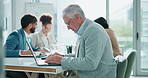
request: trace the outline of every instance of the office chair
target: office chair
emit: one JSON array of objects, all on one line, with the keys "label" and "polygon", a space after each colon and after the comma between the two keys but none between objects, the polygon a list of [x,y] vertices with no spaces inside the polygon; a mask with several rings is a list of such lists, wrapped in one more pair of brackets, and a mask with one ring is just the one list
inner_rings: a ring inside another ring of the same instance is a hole
[{"label": "office chair", "polygon": [[118,62],[117,67],[117,77],[115,78],[124,78],[126,70],[127,65],[128,63],[127,59],[125,59],[121,62]]},{"label": "office chair", "polygon": [[136,56],[136,50],[135,50],[131,51],[131,52],[128,56],[127,58],[128,62],[125,74],[125,77],[123,78],[130,78],[131,73],[132,69]]},{"label": "office chair", "polygon": [[[119,57],[118,57],[116,61],[118,62],[117,67],[117,77],[115,78],[124,78],[126,70],[127,65],[128,63],[127,59],[122,56],[121,56]],[[121,60],[120,61],[120,59],[121,59]]]}]

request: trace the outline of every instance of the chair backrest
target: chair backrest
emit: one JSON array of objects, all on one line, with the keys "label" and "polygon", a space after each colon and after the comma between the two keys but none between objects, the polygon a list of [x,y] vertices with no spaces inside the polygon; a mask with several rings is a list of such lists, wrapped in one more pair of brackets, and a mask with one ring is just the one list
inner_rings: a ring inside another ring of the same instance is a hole
[{"label": "chair backrest", "polygon": [[117,77],[115,78],[124,78],[126,70],[127,64],[128,63],[127,59],[125,59],[121,62],[119,61],[117,65]]},{"label": "chair backrest", "polygon": [[128,55],[127,59],[128,61],[127,68],[125,73],[125,77],[123,78],[130,78],[131,73],[134,62],[134,61],[136,57],[136,50],[135,50],[131,51],[132,52]]}]

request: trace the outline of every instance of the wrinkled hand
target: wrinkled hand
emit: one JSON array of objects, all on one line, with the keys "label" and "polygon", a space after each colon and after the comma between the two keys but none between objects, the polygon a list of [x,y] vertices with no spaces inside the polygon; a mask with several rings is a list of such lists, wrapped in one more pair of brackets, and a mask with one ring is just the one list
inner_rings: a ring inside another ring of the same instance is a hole
[{"label": "wrinkled hand", "polygon": [[32,55],[31,51],[29,50],[22,50],[21,53],[21,55]]},{"label": "wrinkled hand", "polygon": [[43,51],[47,52],[51,52],[50,51],[48,48],[44,47],[43,50]]},{"label": "wrinkled hand", "polygon": [[48,63],[54,63],[61,64],[61,60],[63,56],[64,55],[57,54],[59,53],[55,53],[53,54],[52,54],[47,57],[46,56],[45,62]]}]

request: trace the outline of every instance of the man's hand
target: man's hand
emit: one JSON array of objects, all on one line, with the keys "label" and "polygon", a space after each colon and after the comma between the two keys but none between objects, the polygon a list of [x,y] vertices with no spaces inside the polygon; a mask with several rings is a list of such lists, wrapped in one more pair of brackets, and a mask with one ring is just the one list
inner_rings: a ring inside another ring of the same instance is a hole
[{"label": "man's hand", "polygon": [[61,60],[63,56],[64,55],[57,54],[59,53],[55,53],[53,54],[52,54],[47,57],[46,58],[45,62],[48,63],[54,63],[61,64]]},{"label": "man's hand", "polygon": [[29,50],[22,50],[20,54],[23,55],[32,55],[31,51]]},{"label": "man's hand", "polygon": [[43,48],[36,50],[39,51],[49,52],[51,51],[47,48],[45,47],[41,47]]},{"label": "man's hand", "polygon": [[43,51],[47,52],[51,52],[50,51],[46,46],[45,48],[44,46]]}]

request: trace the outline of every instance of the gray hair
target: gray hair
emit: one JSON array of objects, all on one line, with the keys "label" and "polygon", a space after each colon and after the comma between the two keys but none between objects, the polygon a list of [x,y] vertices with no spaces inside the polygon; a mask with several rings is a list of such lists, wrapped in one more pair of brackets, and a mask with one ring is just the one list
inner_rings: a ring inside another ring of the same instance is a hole
[{"label": "gray hair", "polygon": [[70,18],[74,18],[74,15],[79,14],[81,18],[85,18],[85,15],[83,11],[80,7],[79,5],[73,4],[71,5],[70,5],[63,10],[63,16],[65,16],[65,15]]}]

